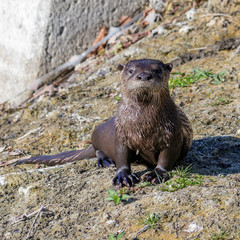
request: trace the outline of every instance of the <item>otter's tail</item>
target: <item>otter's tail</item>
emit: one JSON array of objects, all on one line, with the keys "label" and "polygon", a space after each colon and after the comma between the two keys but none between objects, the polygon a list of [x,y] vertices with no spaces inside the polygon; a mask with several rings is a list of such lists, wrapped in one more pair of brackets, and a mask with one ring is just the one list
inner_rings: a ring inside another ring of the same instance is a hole
[{"label": "otter's tail", "polygon": [[33,157],[27,159],[23,159],[18,161],[14,163],[14,165],[25,164],[36,164],[38,163],[47,165],[52,166],[57,165],[61,165],[67,163],[81,160],[86,159],[88,159],[96,157],[96,152],[92,145],[84,149],[63,152],[59,154],[55,155],[48,155]]}]

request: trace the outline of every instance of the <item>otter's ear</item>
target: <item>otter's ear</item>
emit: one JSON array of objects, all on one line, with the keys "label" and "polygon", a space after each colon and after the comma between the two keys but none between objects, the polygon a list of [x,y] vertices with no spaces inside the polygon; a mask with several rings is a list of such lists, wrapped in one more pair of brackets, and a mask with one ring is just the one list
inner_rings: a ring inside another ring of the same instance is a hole
[{"label": "otter's ear", "polygon": [[125,65],[123,64],[119,64],[117,67],[118,70],[122,71],[124,69]]},{"label": "otter's ear", "polygon": [[172,63],[166,63],[165,65],[168,71],[171,72],[171,71],[173,67]]}]

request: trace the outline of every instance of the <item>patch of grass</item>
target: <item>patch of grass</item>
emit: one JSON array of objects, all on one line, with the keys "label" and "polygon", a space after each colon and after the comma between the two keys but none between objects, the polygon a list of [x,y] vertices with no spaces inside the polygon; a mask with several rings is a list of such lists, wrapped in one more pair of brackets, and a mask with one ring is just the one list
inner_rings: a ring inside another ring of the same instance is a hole
[{"label": "patch of grass", "polygon": [[112,189],[108,189],[108,198],[105,199],[109,201],[114,201],[115,205],[118,205],[120,201],[123,201],[129,198],[130,198],[130,196],[126,194],[124,194],[124,190],[122,188],[120,191],[119,196],[117,192]]},{"label": "patch of grass", "polygon": [[116,237],[115,239],[114,234],[110,234],[109,239],[110,240],[119,240],[124,236],[125,232],[120,232],[122,233],[119,233]]},{"label": "patch of grass", "polygon": [[202,183],[202,180],[203,176],[201,175],[196,175],[198,176],[186,177],[180,177],[173,179],[167,181],[159,186],[158,189],[164,191],[172,192],[176,191],[180,189],[182,189],[188,186],[199,185],[203,184]]},{"label": "patch of grass", "polygon": [[159,213],[151,213],[153,214],[147,213],[147,216],[143,217],[139,220],[140,222],[140,224],[146,225],[150,226],[150,227],[155,229],[157,228],[159,224],[158,224],[160,217]]},{"label": "patch of grass", "polygon": [[182,166],[180,166],[176,167],[176,169],[175,174],[179,176],[179,177],[186,178],[190,176],[191,174],[191,165],[193,164],[190,164],[190,165],[186,167]]},{"label": "patch of grass", "polygon": [[190,75],[185,75],[184,73],[176,72],[177,73],[172,73],[173,77],[170,78],[169,83],[169,89],[171,89],[177,87],[186,87],[195,82],[199,80],[194,78]]},{"label": "patch of grass", "polygon": [[210,239],[213,240],[224,240],[229,239],[229,233],[227,231],[223,230],[219,231],[221,232],[215,233],[212,234]]},{"label": "patch of grass", "polygon": [[217,101],[214,103],[210,105],[212,106],[225,105],[231,103],[232,101],[228,99],[224,99],[220,97],[218,97]]},{"label": "patch of grass", "polygon": [[178,72],[172,73],[172,76],[169,81],[169,88],[171,89],[175,87],[185,87],[190,85],[198,81],[203,80],[208,80],[213,84],[219,84],[223,82],[224,82],[224,76],[226,73],[226,71],[222,71],[216,74],[217,73],[214,73],[210,70],[204,70],[195,67],[191,72],[187,74]]},{"label": "patch of grass", "polygon": [[150,182],[141,182],[137,184],[136,183],[136,187],[143,188],[147,186],[152,186],[154,185]]}]

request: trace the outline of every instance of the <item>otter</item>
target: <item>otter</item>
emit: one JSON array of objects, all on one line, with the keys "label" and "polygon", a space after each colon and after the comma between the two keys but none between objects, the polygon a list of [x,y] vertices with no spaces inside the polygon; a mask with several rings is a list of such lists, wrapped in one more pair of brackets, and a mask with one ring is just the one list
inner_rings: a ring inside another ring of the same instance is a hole
[{"label": "otter", "polygon": [[121,100],[118,106],[116,114],[106,122],[102,123],[95,128],[92,134],[92,143],[88,148],[60,153],[61,154],[34,157],[27,159],[21,160],[16,164],[42,163],[46,165],[55,165],[97,157],[97,162],[99,167],[105,167],[115,165],[117,169],[116,175],[113,179],[113,184],[121,186],[132,186],[140,180],[135,174],[131,172],[131,163],[139,161],[146,164],[155,167],[152,171],[144,175],[143,180],[158,183],[163,179],[168,179],[168,171],[173,169],[178,160],[182,159],[187,153],[191,146],[193,135],[191,124],[187,117],[179,107],[174,102],[170,95],[168,83],[173,64],[169,63],[164,64],[162,61],[150,59],[131,60],[125,65],[121,64],[117,67],[121,72],[121,81],[122,91]]}]

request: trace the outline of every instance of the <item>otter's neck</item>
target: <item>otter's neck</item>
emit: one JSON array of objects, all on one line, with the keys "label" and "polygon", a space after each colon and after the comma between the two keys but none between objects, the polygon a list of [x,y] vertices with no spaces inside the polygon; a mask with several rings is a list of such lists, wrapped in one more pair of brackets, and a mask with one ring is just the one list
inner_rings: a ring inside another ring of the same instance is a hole
[{"label": "otter's neck", "polygon": [[127,105],[132,104],[136,105],[135,104],[141,107],[155,106],[157,108],[154,110],[159,110],[163,108],[163,109],[169,105],[169,102],[172,102],[172,99],[168,90],[162,89],[162,91],[153,92],[145,90],[146,89],[140,90],[138,88],[137,93],[134,92],[130,93],[123,91],[122,92],[122,104],[126,104]]}]

